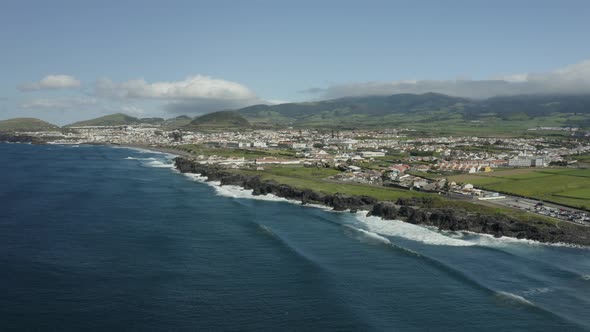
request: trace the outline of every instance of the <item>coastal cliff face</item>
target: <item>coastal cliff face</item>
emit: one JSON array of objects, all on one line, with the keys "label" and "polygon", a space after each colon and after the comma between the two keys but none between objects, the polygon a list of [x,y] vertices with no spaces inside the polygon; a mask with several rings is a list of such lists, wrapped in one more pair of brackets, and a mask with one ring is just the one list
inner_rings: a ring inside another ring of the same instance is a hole
[{"label": "coastal cliff face", "polygon": [[35,143],[39,142],[35,138],[31,136],[21,135],[16,135],[8,133],[4,133],[0,132],[0,142],[19,143]]},{"label": "coastal cliff face", "polygon": [[234,185],[253,190],[253,195],[262,195],[271,194],[281,197],[300,201],[304,204],[314,203],[328,206],[337,211],[349,210],[353,212],[360,210],[368,210],[368,215],[380,217],[386,220],[402,220],[409,223],[436,227],[440,230],[457,231],[467,231],[484,234],[488,234],[498,237],[507,236],[522,239],[527,239],[549,243],[566,243],[590,246],[590,227],[579,226],[563,222],[559,223],[559,227],[542,221],[521,221],[502,214],[489,215],[469,212],[461,209],[441,208],[431,207],[432,199],[422,198],[399,199],[395,202],[379,201],[373,197],[365,196],[352,196],[340,194],[326,194],[306,189],[294,188],[288,185],[277,183],[271,180],[261,180],[259,176],[247,176],[230,172],[218,166],[200,164],[185,158],[175,158],[176,168],[183,173],[195,173],[207,177],[207,181],[218,181],[223,185]]}]

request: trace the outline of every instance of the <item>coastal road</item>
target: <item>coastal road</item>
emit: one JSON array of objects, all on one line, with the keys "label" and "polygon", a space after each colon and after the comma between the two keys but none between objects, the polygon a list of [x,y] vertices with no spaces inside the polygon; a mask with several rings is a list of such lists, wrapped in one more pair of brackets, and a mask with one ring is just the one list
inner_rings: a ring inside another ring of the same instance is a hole
[{"label": "coastal road", "polygon": [[[577,225],[590,226],[590,223],[577,222],[567,219],[563,216],[559,215],[551,215],[549,210],[560,211],[564,211],[570,215],[575,215],[588,214],[588,212],[563,206],[557,204],[544,202],[538,200],[507,195],[503,194],[505,198],[482,201],[478,202],[492,203],[490,204],[500,205],[541,215],[549,217],[552,217],[561,221],[569,222]],[[535,210],[535,206],[540,203],[542,203],[542,211],[544,211],[548,214],[539,213]]]}]

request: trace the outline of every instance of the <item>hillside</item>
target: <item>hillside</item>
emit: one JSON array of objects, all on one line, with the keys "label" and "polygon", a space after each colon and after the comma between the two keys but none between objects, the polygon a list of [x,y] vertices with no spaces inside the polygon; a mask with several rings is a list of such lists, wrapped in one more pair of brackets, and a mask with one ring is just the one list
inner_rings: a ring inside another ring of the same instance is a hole
[{"label": "hillside", "polygon": [[411,128],[424,132],[472,134],[485,132],[504,133],[522,132],[539,126],[552,127],[574,126],[584,128],[590,128],[590,96],[525,96],[497,97],[484,100],[473,100],[432,93],[424,94],[399,94],[388,96],[375,96],[347,98],[314,102],[281,104],[277,105],[256,105],[236,110],[255,126],[285,126],[347,129],[397,127]]},{"label": "hillside", "polygon": [[95,126],[111,126],[128,125],[139,124],[140,122],[138,118],[126,115],[121,113],[116,113],[118,114],[113,114],[93,119],[82,121],[77,122],[67,125],[67,127]]},{"label": "hillside", "polygon": [[59,130],[59,127],[50,123],[34,118],[15,118],[11,119],[5,120],[0,121],[0,132],[25,131],[38,131]]},{"label": "hillside", "polygon": [[120,113],[118,113],[109,115],[89,120],[82,121],[73,123],[66,126],[67,127],[95,126],[115,126],[128,125],[149,124],[158,125],[163,124],[165,120],[161,118],[139,118]]},{"label": "hillside", "polygon": [[168,119],[164,121],[164,126],[165,126],[172,129],[179,128],[189,125],[190,123],[193,119],[191,117],[184,115],[182,115],[177,117]]},{"label": "hillside", "polygon": [[235,130],[238,129],[244,129],[251,128],[251,123],[238,113],[233,111],[220,111],[218,112],[209,113],[198,117],[191,121],[190,124],[185,128],[189,129],[206,130],[231,129]]}]

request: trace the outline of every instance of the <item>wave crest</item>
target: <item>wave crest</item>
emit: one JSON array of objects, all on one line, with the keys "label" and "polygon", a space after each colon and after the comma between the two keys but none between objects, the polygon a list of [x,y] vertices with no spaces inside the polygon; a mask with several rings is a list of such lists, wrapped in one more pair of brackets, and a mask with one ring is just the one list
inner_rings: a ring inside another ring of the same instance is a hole
[{"label": "wave crest", "polygon": [[370,231],[379,234],[390,236],[396,236],[431,245],[462,246],[473,246],[475,243],[446,236],[435,231],[419,226],[408,223],[398,220],[385,220],[379,217],[366,217],[366,211],[361,211],[357,213],[357,219]]},{"label": "wave crest", "polygon": [[509,302],[526,305],[531,306],[535,306],[535,304],[521,296],[508,292],[501,291],[497,291],[495,295],[497,298],[502,300],[503,301]]}]

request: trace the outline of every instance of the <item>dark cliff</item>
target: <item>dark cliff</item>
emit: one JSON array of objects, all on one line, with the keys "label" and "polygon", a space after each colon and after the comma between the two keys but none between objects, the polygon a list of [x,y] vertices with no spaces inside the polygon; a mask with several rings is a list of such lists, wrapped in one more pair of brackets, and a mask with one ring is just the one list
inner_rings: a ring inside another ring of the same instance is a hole
[{"label": "dark cliff", "polygon": [[25,135],[17,135],[9,133],[4,133],[0,132],[0,142],[21,143],[40,143],[40,140],[37,139],[31,136]]},{"label": "dark cliff", "polygon": [[422,198],[399,199],[395,202],[384,202],[368,196],[352,196],[340,194],[326,194],[306,189],[294,188],[288,185],[277,183],[271,180],[261,180],[259,176],[247,176],[230,172],[218,166],[200,164],[184,158],[175,158],[175,164],[178,170],[183,173],[196,173],[206,177],[210,181],[220,181],[221,185],[236,185],[248,189],[252,189],[254,195],[262,195],[271,194],[281,197],[300,201],[304,204],[313,203],[326,205],[338,211],[350,210],[354,212],[358,210],[368,210],[370,215],[380,217],[387,220],[399,219],[409,223],[436,227],[441,230],[458,231],[467,231],[492,235],[496,237],[507,236],[522,239],[527,239],[549,243],[566,243],[590,246],[590,227],[579,226],[563,222],[557,226],[541,221],[523,221],[501,214],[485,214],[475,213],[461,209],[432,207],[432,199]]}]

